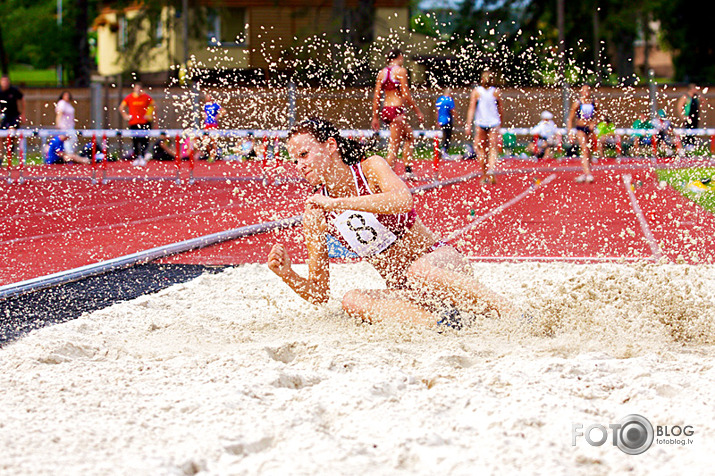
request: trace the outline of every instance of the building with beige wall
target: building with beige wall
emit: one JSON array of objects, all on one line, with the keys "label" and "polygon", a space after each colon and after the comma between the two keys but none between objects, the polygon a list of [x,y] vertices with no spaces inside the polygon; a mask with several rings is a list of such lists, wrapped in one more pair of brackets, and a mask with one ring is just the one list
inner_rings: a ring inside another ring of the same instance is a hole
[{"label": "building with beige wall", "polygon": [[[329,34],[351,26],[348,11],[355,12],[361,0],[344,0],[329,2],[319,2],[304,0],[290,0],[278,2],[271,0],[192,0],[188,19],[189,41],[185,47],[183,31],[184,14],[173,6],[165,6],[152,17],[140,3],[120,9],[107,2],[94,22],[97,38],[99,75],[109,77],[138,71],[146,82],[163,83],[183,73],[187,62],[192,71],[230,70],[267,78],[287,68],[285,52],[309,36]],[[422,49],[430,49],[429,40],[409,32],[409,0],[373,0],[373,4],[370,38],[394,38],[396,42],[419,44]],[[137,45],[142,45],[137,55]],[[370,64],[375,69],[379,64]]]}]

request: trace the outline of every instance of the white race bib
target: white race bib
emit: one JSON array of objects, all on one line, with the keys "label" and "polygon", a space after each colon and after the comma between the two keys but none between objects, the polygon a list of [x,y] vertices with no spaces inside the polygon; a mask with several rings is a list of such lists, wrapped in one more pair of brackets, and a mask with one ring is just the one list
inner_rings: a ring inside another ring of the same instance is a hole
[{"label": "white race bib", "polygon": [[378,254],[386,249],[397,240],[397,236],[378,221],[374,214],[366,212],[347,210],[336,217],[333,222],[335,227],[352,249],[356,253],[360,256],[372,256]]}]

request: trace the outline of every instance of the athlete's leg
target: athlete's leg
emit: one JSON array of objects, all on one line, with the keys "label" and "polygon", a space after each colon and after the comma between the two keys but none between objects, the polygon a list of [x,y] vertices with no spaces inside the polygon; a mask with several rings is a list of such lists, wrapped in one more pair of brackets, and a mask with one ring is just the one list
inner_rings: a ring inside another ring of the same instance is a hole
[{"label": "athlete's leg", "polygon": [[500,132],[498,126],[489,130],[488,135],[488,157],[487,155],[488,162],[487,169],[487,173],[493,174],[495,171],[498,154],[499,140],[499,136]]},{"label": "athlete's leg", "polygon": [[414,136],[413,131],[411,127],[407,121],[404,115],[398,116],[398,120],[401,120],[402,138],[404,142],[403,145],[403,160],[406,167],[411,167],[413,162],[414,150]]},{"label": "athlete's leg", "polygon": [[388,146],[387,162],[393,169],[397,161],[397,157],[400,145],[402,131],[401,130],[401,126],[396,118],[391,122],[389,126],[390,130],[390,136]]},{"label": "athlete's leg", "polygon": [[382,289],[380,290],[353,290],[346,293],[342,300],[342,306],[346,313],[352,317],[373,323],[391,319],[395,319],[405,322],[430,326],[436,325],[438,317],[411,299],[406,291]]},{"label": "athlete's leg", "polygon": [[482,313],[486,311],[496,311],[500,317],[504,317],[513,312],[513,307],[508,300],[481,284],[473,275],[471,266],[464,256],[450,246],[445,246],[423,256],[411,264],[408,270],[408,285],[413,288],[420,289],[433,294],[443,301],[447,301],[459,309],[464,311]]},{"label": "athlete's leg", "polygon": [[488,139],[488,134],[485,130],[478,126],[475,129],[475,139],[474,144],[477,155],[478,162],[483,174],[483,178],[487,177],[486,176],[486,151]]},{"label": "athlete's leg", "polygon": [[589,141],[591,137],[581,130],[577,130],[577,137],[581,153],[581,163],[584,176],[585,175],[589,175],[591,172],[590,168],[591,148]]}]

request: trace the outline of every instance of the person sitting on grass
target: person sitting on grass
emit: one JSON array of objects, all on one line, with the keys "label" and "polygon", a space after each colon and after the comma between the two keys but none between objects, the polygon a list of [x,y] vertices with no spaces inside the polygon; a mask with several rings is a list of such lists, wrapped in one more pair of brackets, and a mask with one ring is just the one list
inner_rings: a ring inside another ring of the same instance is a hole
[{"label": "person sitting on grass", "polygon": [[598,151],[601,157],[605,157],[604,149],[607,147],[615,150],[617,144],[616,129],[615,125],[609,116],[605,116],[603,120],[596,125],[595,131],[598,141]]},{"label": "person sitting on grass", "polygon": [[170,145],[168,136],[165,132],[161,132],[159,136],[153,144],[151,152],[152,152],[152,160],[165,161],[174,161],[176,156],[175,151]]},{"label": "person sitting on grass", "polygon": [[533,135],[538,136],[535,142],[530,143],[527,147],[527,152],[538,159],[553,159],[553,149],[558,129],[553,120],[553,114],[548,111],[541,112],[541,120],[537,125],[533,127],[531,131]]},{"label": "person sitting on grass", "polygon": [[672,156],[674,151],[681,156],[683,155],[683,151],[679,137],[675,131],[671,122],[668,118],[664,109],[659,109],[655,118],[653,119],[652,124],[657,134],[657,140],[659,145],[663,146],[663,150],[666,156]]},{"label": "person sitting on grass", "polygon": [[65,142],[69,138],[67,134],[60,134],[52,137],[49,142],[47,153],[45,157],[45,164],[64,164],[72,162],[82,164],[88,164],[91,162],[89,158],[83,157],[67,151],[65,147]]},{"label": "person sitting on grass", "polygon": [[653,129],[653,125],[651,121],[645,113],[641,113],[632,125],[632,129],[639,132],[634,132],[632,135],[632,143],[631,156],[636,157],[641,155],[641,147],[644,146],[650,147],[652,144],[652,135],[649,130]]}]

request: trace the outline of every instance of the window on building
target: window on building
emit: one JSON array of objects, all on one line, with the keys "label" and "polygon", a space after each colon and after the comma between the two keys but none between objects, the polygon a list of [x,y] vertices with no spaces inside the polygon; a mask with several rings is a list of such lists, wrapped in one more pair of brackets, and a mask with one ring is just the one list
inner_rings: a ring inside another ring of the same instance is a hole
[{"label": "window on building", "polygon": [[208,9],[207,16],[207,22],[208,26],[207,35],[208,44],[211,46],[222,46],[226,47],[235,46],[242,46],[246,45],[246,8],[233,8],[227,7],[218,9]]},{"label": "window on building", "polygon": [[123,51],[126,49],[128,40],[127,26],[127,19],[123,16],[119,16],[117,23],[118,28],[117,31],[117,47],[119,51]]},{"label": "window on building", "polygon": [[155,43],[158,47],[163,41],[164,37],[164,26],[163,19],[160,17],[156,19],[155,30]]}]

